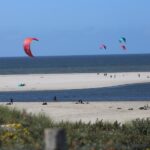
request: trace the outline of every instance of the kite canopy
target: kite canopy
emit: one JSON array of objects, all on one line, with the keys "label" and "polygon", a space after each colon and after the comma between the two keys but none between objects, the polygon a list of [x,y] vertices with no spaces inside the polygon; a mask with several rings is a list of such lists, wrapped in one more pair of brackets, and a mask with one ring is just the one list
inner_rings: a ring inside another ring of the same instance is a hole
[{"label": "kite canopy", "polygon": [[121,47],[123,50],[127,50],[126,46],[125,45],[121,45]]},{"label": "kite canopy", "polygon": [[34,38],[28,37],[30,38],[26,38],[24,41],[24,45],[23,43],[24,50],[27,55],[31,57],[33,57],[30,47],[30,45],[33,40],[38,41],[40,41],[36,38]]},{"label": "kite canopy", "polygon": [[101,49],[105,49],[106,51],[107,47],[105,44],[101,44],[99,48]]},{"label": "kite canopy", "polygon": [[120,43],[126,43],[126,38],[125,37],[121,37],[119,40]]}]

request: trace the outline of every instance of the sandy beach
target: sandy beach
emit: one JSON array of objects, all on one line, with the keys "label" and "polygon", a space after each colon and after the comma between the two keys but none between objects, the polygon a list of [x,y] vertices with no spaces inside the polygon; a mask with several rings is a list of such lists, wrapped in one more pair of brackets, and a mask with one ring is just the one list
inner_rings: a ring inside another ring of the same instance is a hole
[{"label": "sandy beach", "polygon": [[[0,91],[26,91],[47,90],[53,90],[76,89],[84,89],[93,88],[110,87],[120,85],[130,84],[137,83],[145,83],[150,82],[150,72],[134,72],[132,73],[106,73],[108,74],[100,73],[95,73],[73,74],[37,74],[31,75],[33,74],[25,75],[0,75]],[[91,102],[88,104],[75,104],[75,102],[49,102],[48,105],[42,105],[42,102],[16,102],[12,105],[7,106],[9,107],[14,108],[21,110],[25,109],[29,113],[37,114],[42,113],[46,114],[49,117],[58,122],[63,120],[64,121],[68,121],[75,122],[81,120],[86,123],[90,122],[94,123],[97,119],[100,120],[112,122],[116,121],[123,122],[129,121],[138,118],[145,118],[150,117],[150,110],[140,110],[139,108],[150,104],[150,101],[136,101],[132,102],[130,101],[110,102]],[[21,83],[26,84],[23,87],[17,86]],[[7,105],[4,102],[0,105]]]},{"label": "sandy beach", "polygon": [[[0,75],[0,91],[28,91],[47,90],[56,90],[77,89],[83,89],[94,88],[109,87],[113,86],[129,84],[150,82],[150,72],[134,72],[132,73],[108,73],[104,75],[104,73],[87,73],[67,74],[37,74],[17,75]],[[23,84],[22,83],[26,85],[24,86],[19,87],[19,84]]]},{"label": "sandy beach", "polygon": [[[49,117],[53,120],[57,122],[64,121],[68,121],[73,122],[80,121],[80,120],[86,123],[90,122],[93,123],[97,120],[101,120],[111,122],[118,121],[122,123],[130,121],[137,118],[145,118],[150,117],[150,109],[146,110],[142,110],[138,108],[145,106],[146,105],[150,105],[150,102],[146,101],[135,101],[133,102],[126,101],[122,102],[91,102],[88,104],[76,104],[72,102],[50,102],[46,104],[48,105],[42,105],[42,102],[16,102],[12,105],[7,106],[13,108],[18,108],[16,109],[21,110],[25,109],[28,113],[37,114],[44,114]],[[6,105],[6,103],[1,103],[1,105]]]}]

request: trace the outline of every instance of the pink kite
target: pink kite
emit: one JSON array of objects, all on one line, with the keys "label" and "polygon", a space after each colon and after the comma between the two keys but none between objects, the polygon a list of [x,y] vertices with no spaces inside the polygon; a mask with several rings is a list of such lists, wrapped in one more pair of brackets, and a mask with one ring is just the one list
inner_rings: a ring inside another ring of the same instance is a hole
[{"label": "pink kite", "polygon": [[127,50],[126,46],[125,45],[121,45],[121,47],[123,50]]},{"label": "pink kite", "polygon": [[106,51],[107,47],[107,46],[103,44],[101,44],[99,48],[101,49],[105,49]]}]

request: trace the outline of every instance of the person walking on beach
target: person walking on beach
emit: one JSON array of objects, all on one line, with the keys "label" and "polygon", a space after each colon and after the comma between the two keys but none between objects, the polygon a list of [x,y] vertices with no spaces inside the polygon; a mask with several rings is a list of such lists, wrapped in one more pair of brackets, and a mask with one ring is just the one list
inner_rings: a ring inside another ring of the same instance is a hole
[{"label": "person walking on beach", "polygon": [[12,105],[13,103],[13,99],[11,97],[10,102]]}]

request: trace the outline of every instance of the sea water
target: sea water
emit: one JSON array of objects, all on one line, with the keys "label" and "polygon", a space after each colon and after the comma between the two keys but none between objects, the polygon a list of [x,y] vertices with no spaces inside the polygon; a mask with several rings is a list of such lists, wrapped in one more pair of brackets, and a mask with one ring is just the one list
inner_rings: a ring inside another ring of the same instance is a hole
[{"label": "sea water", "polygon": [[42,73],[87,73],[108,72],[124,72],[145,71],[150,71],[150,54],[141,55],[139,54],[137,55],[109,55],[81,56],[61,56],[41,57],[36,57],[32,58],[26,57],[0,58],[0,74],[21,74]]}]

